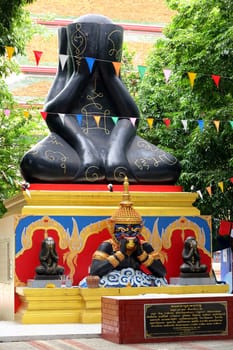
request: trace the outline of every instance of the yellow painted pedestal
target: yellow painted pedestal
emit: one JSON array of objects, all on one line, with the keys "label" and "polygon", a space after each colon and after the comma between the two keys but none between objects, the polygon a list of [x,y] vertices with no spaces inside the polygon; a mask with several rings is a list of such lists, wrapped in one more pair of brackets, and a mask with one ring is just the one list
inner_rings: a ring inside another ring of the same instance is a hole
[{"label": "yellow painted pedestal", "polygon": [[21,297],[23,301],[23,305],[16,318],[20,320],[24,324],[38,324],[80,323],[81,321],[81,313],[84,307],[84,303],[82,297],[81,297],[79,288],[31,288],[17,287],[16,291]]},{"label": "yellow painted pedestal", "polygon": [[173,294],[189,294],[212,293],[229,293],[229,285],[198,285],[182,286],[172,285],[160,287],[138,287],[133,288],[129,287],[123,288],[25,288],[21,287],[16,290],[24,300],[24,309],[21,310],[20,319],[23,324],[72,323],[77,323],[90,324],[101,323],[101,298],[104,296],[132,296],[150,294],[150,295],[157,294],[169,295]]}]

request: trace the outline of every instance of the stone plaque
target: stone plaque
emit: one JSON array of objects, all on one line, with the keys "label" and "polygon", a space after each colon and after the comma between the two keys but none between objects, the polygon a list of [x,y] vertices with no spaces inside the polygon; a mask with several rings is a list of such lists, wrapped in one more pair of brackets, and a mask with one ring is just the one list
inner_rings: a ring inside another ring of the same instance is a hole
[{"label": "stone plaque", "polygon": [[144,304],[144,330],[145,338],[170,337],[178,336],[183,337],[199,335],[220,335],[218,334],[226,335],[228,334],[227,315],[227,302],[192,302],[188,303],[178,303],[170,304],[166,303],[160,304]]}]

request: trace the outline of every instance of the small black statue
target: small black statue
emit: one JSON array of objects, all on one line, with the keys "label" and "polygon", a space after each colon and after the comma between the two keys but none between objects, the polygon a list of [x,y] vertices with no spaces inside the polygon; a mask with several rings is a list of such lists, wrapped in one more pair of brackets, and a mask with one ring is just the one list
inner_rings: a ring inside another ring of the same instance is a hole
[{"label": "small black statue", "polygon": [[203,264],[200,264],[200,255],[197,246],[197,242],[195,238],[190,236],[185,240],[184,244],[184,248],[182,252],[182,256],[184,263],[181,265],[180,270],[183,274],[190,273],[205,273],[207,269],[207,266]]},{"label": "small black statue", "polygon": [[63,274],[64,273],[64,269],[63,267],[58,265],[58,256],[56,250],[55,242],[53,238],[51,237],[46,237],[42,242],[41,246],[40,257],[39,256],[41,265],[40,264],[37,268],[36,266],[36,271],[37,275],[42,276],[58,276]]}]

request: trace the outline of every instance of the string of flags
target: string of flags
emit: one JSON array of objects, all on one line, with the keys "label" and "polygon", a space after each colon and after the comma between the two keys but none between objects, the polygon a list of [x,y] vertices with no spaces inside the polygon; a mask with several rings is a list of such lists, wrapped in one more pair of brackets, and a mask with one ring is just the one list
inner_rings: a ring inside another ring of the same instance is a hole
[{"label": "string of flags", "polygon": [[[92,73],[93,68],[95,61],[111,62],[114,67],[117,76],[119,76],[121,66],[121,62],[103,60],[92,57],[80,57],[80,59],[85,59],[87,63],[90,73]],[[191,87],[193,89],[198,73],[194,72],[187,72]],[[220,81],[223,77],[219,75],[213,74],[205,74],[206,76],[210,76],[215,84],[218,89],[219,87]],[[61,65],[62,70],[63,70],[70,55],[60,54],[59,57],[59,61]],[[36,64],[38,66],[43,53],[43,51],[35,50],[33,50],[34,55]],[[15,51],[14,47],[6,46],[5,47],[6,53],[9,60],[11,60]],[[173,70],[169,69],[163,69],[164,79],[165,77],[165,82],[168,83]],[[143,78],[147,70],[147,67],[142,65],[138,65],[138,69],[139,75],[141,79]],[[229,79],[231,78],[226,78]]]},{"label": "string of flags", "polygon": [[[86,61],[89,68],[90,73],[92,72],[95,61],[100,60],[92,57],[83,57]],[[191,87],[193,88],[197,73],[193,72],[187,72],[190,82]],[[8,59],[10,60],[15,52],[14,47],[7,46],[5,47]],[[60,54],[59,58],[63,70],[69,56],[69,55]],[[34,50],[36,65],[39,65],[40,60],[43,53],[42,51]],[[163,71],[166,83],[168,83],[173,70],[168,69],[164,69]],[[159,121],[157,118],[155,122],[162,121],[168,129],[171,125],[172,121],[168,118],[163,118]],[[113,64],[116,74],[119,75],[121,64],[121,62],[115,62],[109,61]],[[146,73],[147,67],[140,65],[138,67],[140,78],[143,78],[144,74]],[[212,74],[211,76],[217,87],[219,87],[221,76]],[[150,129],[152,129],[154,125],[155,121],[154,117],[148,117],[147,122]],[[201,131],[203,131],[205,126],[206,121],[201,119],[197,121],[198,125]],[[220,123],[225,123],[225,121],[215,120],[213,122],[216,128],[217,132],[219,132]],[[181,120],[184,130],[187,131],[188,127],[188,120]],[[107,117],[111,117],[115,124],[116,124],[119,118],[120,117],[114,116],[104,116]],[[100,120],[102,116],[94,115],[97,125],[99,125]],[[47,112],[40,112],[44,120],[47,116]],[[81,115],[77,115],[77,120],[81,123],[83,116]],[[130,119],[133,125],[135,125],[136,120],[133,116]],[[24,114],[26,118],[30,115],[26,110]],[[228,121],[233,129],[233,120]],[[4,110],[5,115],[9,114],[9,110]],[[64,120],[64,115],[60,114],[62,120]]]},{"label": "string of flags", "polygon": [[[219,183],[218,181],[218,186],[223,194],[224,192],[224,181],[220,181]],[[212,195],[212,186],[207,186],[205,189],[208,193],[211,198]],[[200,198],[203,199],[203,194],[201,190],[198,190],[196,191]],[[233,177],[232,177],[227,180],[230,181],[233,185]]]},{"label": "string of flags", "polygon": [[[83,118],[89,117],[93,117],[95,120],[98,127],[99,125],[101,117],[106,118],[110,118],[113,120],[114,124],[116,124],[120,117],[116,116],[108,116],[94,115],[91,113],[87,115],[77,114],[68,114],[71,115],[76,116],[78,122],[80,126],[81,126]],[[41,111],[41,115],[44,120],[46,120],[48,114],[52,114],[59,115],[64,125],[64,119],[66,115],[67,114],[59,113],[53,113],[49,112]],[[152,117],[148,117],[147,120],[148,125],[150,129],[152,129],[154,125],[155,119]],[[160,119],[165,125],[168,129],[170,127],[171,123],[171,119],[167,118]],[[197,122],[199,127],[201,131],[203,131],[205,123],[205,121],[203,120],[198,120]],[[181,122],[185,131],[187,131],[188,127],[188,120],[181,120]],[[216,128],[217,132],[219,132],[220,121],[218,120],[214,120],[213,122]],[[132,117],[130,118],[129,118],[133,126],[135,126],[136,120],[139,118]],[[232,121],[228,121],[233,129],[233,119]]]},{"label": "string of flags", "polygon": [[[43,111],[40,111],[40,114],[45,121],[48,115],[58,115],[64,125],[65,117],[70,116],[75,116],[80,126],[81,126],[83,118],[93,118],[96,122],[98,128],[100,123],[101,118],[111,118],[115,125],[120,118],[124,118],[124,116],[118,117],[120,116],[100,115],[96,115],[92,113],[86,114],[85,115],[68,113],[69,114],[59,113],[55,113]],[[146,119],[149,129],[153,128],[155,123],[162,122],[168,129],[172,123],[172,119],[166,118],[156,119],[152,117],[149,117]],[[214,120],[207,123],[214,123],[217,132],[219,132],[220,124],[223,123],[229,123],[233,130],[233,120],[227,121]],[[203,120],[195,120],[198,125],[201,132],[203,131],[205,126],[207,122]],[[188,122],[193,122],[193,120],[184,120],[180,120],[184,130],[187,131],[188,129]],[[6,108],[2,110],[3,114],[7,117],[9,117],[11,113],[11,110]],[[28,110],[23,110],[23,114],[25,118],[29,118],[30,114]],[[134,127],[136,122],[138,117],[131,117],[130,120]]]}]

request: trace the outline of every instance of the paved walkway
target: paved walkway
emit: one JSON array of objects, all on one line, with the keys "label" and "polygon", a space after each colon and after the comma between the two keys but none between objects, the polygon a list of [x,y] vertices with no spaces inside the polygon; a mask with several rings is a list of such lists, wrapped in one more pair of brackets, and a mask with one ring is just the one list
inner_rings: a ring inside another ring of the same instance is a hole
[{"label": "paved walkway", "polygon": [[135,349],[140,350],[217,350],[233,350],[233,340],[205,341],[200,338],[200,341],[159,343],[129,344],[116,344],[105,340],[101,338],[101,324],[73,324],[25,325],[15,322],[10,322],[0,321],[0,350],[86,350],[114,350],[118,349],[127,350],[131,350]]}]

